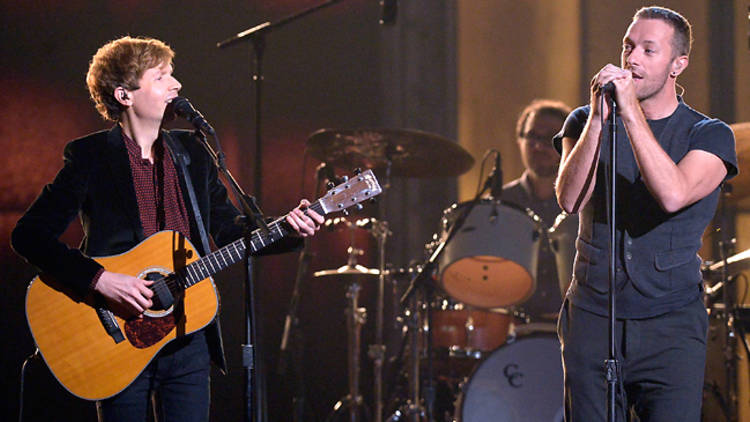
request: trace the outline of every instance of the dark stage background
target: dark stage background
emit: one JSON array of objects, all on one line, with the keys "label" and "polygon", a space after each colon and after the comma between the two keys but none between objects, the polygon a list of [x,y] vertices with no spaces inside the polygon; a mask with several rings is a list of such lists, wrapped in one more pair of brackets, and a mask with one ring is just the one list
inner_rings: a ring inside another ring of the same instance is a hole
[{"label": "dark stage background", "polygon": [[[141,1],[42,0],[23,2],[4,0],[0,2],[0,279],[0,335],[4,340],[2,359],[3,404],[0,419],[15,420],[18,410],[18,385],[21,362],[35,348],[26,324],[23,305],[25,289],[35,270],[12,253],[8,244],[10,229],[42,187],[60,169],[62,148],[70,139],[111,126],[99,117],[88,98],[84,79],[90,57],[103,43],[126,34],[150,36],[164,40],[177,51],[175,76],[184,84],[181,92],[210,120],[221,137],[231,171],[250,192],[255,161],[251,45],[245,44],[218,51],[215,42],[267,20],[273,21],[320,2],[305,0],[261,1]],[[267,214],[285,213],[302,197],[314,198],[313,168],[320,162],[304,155],[307,136],[318,128],[409,127],[456,139],[455,5],[451,2],[418,1],[402,2],[398,24],[390,27],[379,26],[380,10],[377,0],[349,0],[325,9],[268,36],[265,61],[262,207]],[[344,281],[305,278],[300,311],[302,358],[308,402],[305,420],[322,420],[339,397],[346,395],[345,285]],[[422,256],[422,245],[437,228],[441,210],[456,200],[455,180],[394,180],[383,209],[394,233],[389,242],[387,260],[397,267]],[[291,420],[291,375],[278,375],[278,348],[296,271],[297,254],[263,258],[257,291],[260,340],[267,374],[269,421]],[[241,420],[243,406],[242,371],[238,349],[243,337],[242,268],[235,268],[217,277],[221,295],[225,345],[231,368],[229,376],[213,375],[211,420]],[[74,398],[57,384],[42,362],[36,361],[28,367],[25,419],[37,421],[95,421],[94,404]],[[311,271],[338,267],[346,263],[347,231],[323,232],[313,240]],[[375,284],[367,281],[361,298],[370,315],[364,334],[364,344],[371,342],[374,317]],[[363,230],[354,234],[358,247],[366,248],[361,263],[373,267],[377,262],[372,236]],[[362,386],[369,395],[372,377],[369,361],[363,352]],[[80,227],[75,223],[64,237],[73,246],[80,240]],[[369,206],[362,215],[379,215],[378,206]]]}]

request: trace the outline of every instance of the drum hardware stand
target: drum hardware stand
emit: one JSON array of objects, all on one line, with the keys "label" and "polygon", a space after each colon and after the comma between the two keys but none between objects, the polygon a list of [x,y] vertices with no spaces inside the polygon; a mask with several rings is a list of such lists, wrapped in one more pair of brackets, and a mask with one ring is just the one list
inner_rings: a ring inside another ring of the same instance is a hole
[{"label": "drum hardware stand", "polygon": [[[387,238],[391,233],[385,220],[373,222],[372,231],[378,241],[379,271],[376,318],[375,344],[368,346],[368,357],[373,361],[374,381],[374,390],[375,414],[374,421],[378,422],[382,421],[383,409],[383,365],[385,357],[386,347],[383,340],[384,310],[385,282],[386,265],[385,260],[385,249]],[[389,186],[390,174],[386,175],[386,187]]]},{"label": "drum hardware stand", "polygon": [[374,236],[378,239],[378,255],[379,263],[378,268],[379,272],[376,309],[375,344],[368,346],[368,356],[373,362],[373,380],[374,422],[382,422],[383,414],[383,367],[386,351],[383,335],[384,323],[385,272],[386,272],[385,248],[388,235],[392,234],[389,229],[386,220],[387,193],[391,185],[392,161],[388,151],[387,156],[382,194],[379,206],[379,221],[374,224],[372,228]]},{"label": "drum hardware stand", "polygon": [[[721,288],[721,299],[723,306],[721,310],[721,316],[724,328],[724,337],[722,353],[725,370],[725,380],[724,391],[727,396],[725,399],[714,383],[711,392],[718,397],[721,408],[727,421],[732,422],[736,421],[738,401],[736,391],[736,383],[734,379],[736,372],[736,359],[735,352],[737,336],[739,330],[735,323],[734,312],[731,311],[733,301],[730,292],[729,286],[736,279],[729,274],[729,257],[737,240],[734,237],[727,239],[727,230],[721,231],[722,237],[718,242],[719,257],[722,264],[720,271],[720,281],[709,287],[705,287],[705,294],[708,299],[714,295]],[[732,191],[732,184],[724,183],[721,189],[720,204],[720,215],[722,226],[731,227],[729,221],[729,211],[727,207],[727,199]]]},{"label": "drum hardware stand", "polygon": [[420,398],[420,387],[419,354],[417,354],[419,321],[419,302],[414,293],[419,289],[425,292],[425,297],[429,298],[432,287],[431,277],[436,268],[438,259],[445,247],[464,224],[465,220],[475,207],[484,192],[490,187],[489,178],[483,188],[477,193],[475,197],[457,218],[444,238],[440,240],[432,253],[423,265],[419,266],[407,289],[400,299],[400,304],[403,309],[411,299],[415,310],[410,320],[409,329],[413,330],[411,338],[410,387],[410,400],[390,417],[387,422],[400,421],[402,416],[407,416],[415,422],[419,422],[422,416],[426,416],[428,421],[433,421],[433,408],[435,392],[432,368],[432,325],[430,307],[426,306],[427,336],[426,342],[427,370],[427,379],[425,391],[425,406],[423,407]]},{"label": "drum hardware stand", "polygon": [[[327,422],[332,421],[339,413],[348,408],[350,422],[357,422],[360,416],[359,409],[364,407],[364,401],[359,392],[360,359],[361,343],[361,329],[366,321],[366,309],[359,307],[358,300],[361,286],[355,278],[349,285],[346,296],[348,300],[348,306],[345,312],[347,323],[348,353],[348,378],[349,394],[336,403],[333,410],[326,419]],[[356,266],[356,255],[361,255],[364,251],[350,246],[348,250],[349,255],[348,266],[352,267]]]},{"label": "drum hardware stand", "polygon": [[[255,84],[255,155],[254,178],[254,194],[262,198],[262,167],[261,162],[263,154],[261,129],[262,117],[262,96],[263,74],[262,70],[263,56],[266,47],[265,36],[272,31],[314,12],[337,3],[342,0],[330,0],[324,3],[308,8],[296,14],[290,15],[274,23],[268,21],[247,30],[241,32],[216,44],[218,48],[224,48],[242,41],[251,41],[253,45],[253,51],[255,55],[253,80]],[[250,421],[261,422],[267,420],[264,384],[258,375],[264,374],[260,365],[259,349],[255,343],[255,326],[253,281],[257,274],[257,267],[248,253],[246,283],[245,291],[246,297],[246,335],[242,353],[245,372],[245,410],[244,421]],[[259,226],[268,230],[262,221]],[[250,203],[254,205],[254,199],[250,198]],[[255,216],[259,213],[247,214]],[[237,184],[232,180],[233,187]],[[255,392],[253,401],[253,387]]]},{"label": "drum hardware stand", "polygon": [[[395,411],[385,422],[394,422],[401,421],[403,417],[414,422],[421,422],[426,416],[428,421],[432,421],[432,418],[426,414],[426,406],[422,406],[421,393],[420,358],[420,326],[423,320],[421,309],[421,305],[422,301],[419,300],[418,295],[414,294],[409,298],[410,302],[409,309],[405,323],[407,324],[409,335],[409,348],[408,388],[409,399]],[[431,333],[428,328],[427,345],[431,342]],[[431,364],[429,351],[428,353],[428,369]],[[429,306],[424,309],[429,314]]]}]

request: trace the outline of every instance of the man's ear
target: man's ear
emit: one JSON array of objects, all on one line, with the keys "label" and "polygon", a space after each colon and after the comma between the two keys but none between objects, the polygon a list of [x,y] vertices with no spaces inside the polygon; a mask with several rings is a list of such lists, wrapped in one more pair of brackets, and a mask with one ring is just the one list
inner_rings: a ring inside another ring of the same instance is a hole
[{"label": "man's ear", "polygon": [[114,89],[114,97],[118,102],[124,106],[132,106],[132,96],[128,90],[120,86]]},{"label": "man's ear", "polygon": [[687,67],[689,63],[689,59],[688,56],[679,56],[673,60],[672,63],[670,75],[675,78],[681,74]]}]

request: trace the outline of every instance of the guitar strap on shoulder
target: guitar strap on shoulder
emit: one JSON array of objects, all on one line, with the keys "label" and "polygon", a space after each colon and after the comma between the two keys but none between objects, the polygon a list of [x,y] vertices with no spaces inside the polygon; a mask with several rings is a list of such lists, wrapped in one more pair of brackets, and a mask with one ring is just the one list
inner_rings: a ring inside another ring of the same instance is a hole
[{"label": "guitar strap on shoulder", "polygon": [[191,204],[196,225],[201,239],[201,243],[203,250],[203,254],[207,254],[211,251],[207,233],[205,227],[200,209],[198,205],[191,178],[187,167],[190,163],[190,158],[181,142],[175,140],[165,131],[163,133],[173,160],[179,165]]},{"label": "guitar strap on shoulder", "polygon": [[[162,131],[164,138],[168,145],[173,162],[177,163],[187,190],[193,212],[194,217],[201,240],[204,255],[211,252],[208,237],[200,210],[197,201],[191,178],[187,167],[191,162],[190,157],[185,148],[180,141],[176,141],[167,131]],[[224,351],[223,340],[221,334],[221,326],[218,312],[213,323],[206,328],[206,337],[209,347],[209,351],[211,358],[223,374],[228,373],[228,367]],[[196,134],[192,136],[200,136]]]}]

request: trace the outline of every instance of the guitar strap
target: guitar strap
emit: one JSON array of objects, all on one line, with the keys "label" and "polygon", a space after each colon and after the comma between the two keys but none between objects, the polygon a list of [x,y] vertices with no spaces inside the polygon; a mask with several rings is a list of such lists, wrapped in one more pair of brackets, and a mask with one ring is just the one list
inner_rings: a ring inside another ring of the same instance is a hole
[{"label": "guitar strap", "polygon": [[[194,218],[200,236],[204,254],[209,254],[211,250],[207,234],[188,169],[191,160],[189,155],[180,141],[176,141],[167,131],[161,131],[165,141],[168,145],[173,162],[177,163],[190,200]],[[218,312],[213,323],[206,328],[206,338],[209,345],[209,352],[213,360],[217,365],[222,373],[226,374],[228,366],[225,358],[223,340],[221,334],[221,326]],[[200,136],[196,132],[193,136]],[[215,347],[211,347],[213,342]]]},{"label": "guitar strap", "polygon": [[168,145],[173,161],[179,165],[181,172],[188,194],[193,212],[194,219],[198,229],[204,254],[208,254],[211,251],[207,233],[197,201],[191,178],[187,167],[190,163],[190,158],[181,142],[177,142],[166,132],[162,132]]}]

